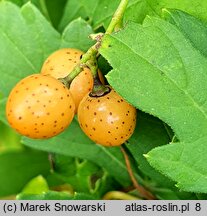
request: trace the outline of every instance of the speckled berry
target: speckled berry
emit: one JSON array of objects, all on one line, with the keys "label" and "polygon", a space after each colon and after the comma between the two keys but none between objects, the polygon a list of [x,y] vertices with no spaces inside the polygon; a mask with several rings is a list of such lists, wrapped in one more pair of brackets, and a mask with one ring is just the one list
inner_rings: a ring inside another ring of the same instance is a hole
[{"label": "speckled berry", "polygon": [[60,82],[53,77],[39,74],[34,74],[25,78],[18,83],[12,90],[8,98],[6,106],[6,115],[9,123],[16,131],[25,136],[32,138],[42,139],[47,138],[53,137],[63,131],[71,122],[74,116],[75,106],[73,99],[69,90]]},{"label": "speckled berry", "polygon": [[[66,77],[73,69],[79,62],[81,57],[84,53],[81,51],[77,49],[69,48],[65,48],[58,50],[51,54],[45,61],[43,65],[41,70],[41,74],[48,74],[56,78],[57,79]],[[76,107],[76,111],[77,113],[77,109],[80,102],[86,94],[92,90],[93,84],[93,78],[91,72],[88,68],[84,68],[84,69],[72,82],[70,86],[70,91],[74,99],[74,100]],[[104,84],[104,80],[103,76],[99,70],[99,76],[102,82]]]},{"label": "speckled berry", "polygon": [[128,103],[118,94],[112,89],[109,93],[103,96],[99,97],[91,97],[89,94],[84,97],[79,106],[78,111],[78,119],[80,126],[86,135],[92,140],[98,144],[105,146],[118,146],[122,144],[127,140],[128,140],[133,133],[136,123],[136,110],[133,106]]}]

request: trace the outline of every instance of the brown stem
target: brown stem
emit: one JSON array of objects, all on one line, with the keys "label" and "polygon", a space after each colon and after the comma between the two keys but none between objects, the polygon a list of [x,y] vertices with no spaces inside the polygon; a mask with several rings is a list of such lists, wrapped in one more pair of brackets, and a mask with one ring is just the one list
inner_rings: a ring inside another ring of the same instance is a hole
[{"label": "brown stem", "polygon": [[127,154],[122,146],[120,146],[121,151],[123,154],[125,161],[128,172],[134,186],[142,197],[147,199],[150,200],[154,200],[156,199],[155,196],[148,191],[138,183],[133,173],[130,162],[129,158]]}]

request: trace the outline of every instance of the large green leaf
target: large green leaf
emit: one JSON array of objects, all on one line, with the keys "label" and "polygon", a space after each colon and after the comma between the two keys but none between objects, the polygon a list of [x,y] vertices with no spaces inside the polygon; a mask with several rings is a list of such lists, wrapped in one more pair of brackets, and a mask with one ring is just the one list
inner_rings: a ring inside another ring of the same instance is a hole
[{"label": "large green leaf", "polygon": [[32,178],[40,174],[43,175],[48,175],[50,167],[49,166],[49,162],[47,156],[45,153],[28,150],[23,150],[25,151],[14,151],[4,152],[0,153],[0,197],[1,197],[13,194],[19,193],[27,182]]},{"label": "large green leaf", "polygon": [[184,0],[146,0],[148,4],[151,9],[152,10],[159,15],[161,15],[163,7],[164,8],[172,8],[181,10],[193,15],[198,18],[205,20],[207,20],[207,1],[203,0],[198,0],[194,1]]},{"label": "large green leaf", "polygon": [[[120,2],[120,0],[96,0],[98,1],[91,0],[78,0],[80,1],[72,0],[68,0],[65,9],[59,28],[62,30],[68,23],[77,18],[80,17],[89,21],[95,29],[102,25],[106,28],[108,25],[114,13]],[[145,0],[133,0],[129,1],[128,7],[125,14],[125,19],[128,20],[128,19],[139,22],[143,20],[144,16],[146,15],[146,11],[147,5]]]},{"label": "large green leaf", "polygon": [[113,65],[113,70],[107,77],[110,84],[124,97],[135,106],[153,115],[158,117],[171,126],[180,141],[179,143],[174,143],[153,149],[146,156],[151,165],[172,179],[178,182],[177,186],[182,190],[196,192],[207,192],[207,168],[206,164],[207,142],[207,107],[206,103],[207,97],[207,75],[206,71],[207,65],[207,59],[197,50],[192,45],[178,29],[173,25],[167,22],[157,18],[148,17],[142,25],[130,22],[124,30],[112,35],[106,35],[102,43],[101,54]]},{"label": "large green leaf", "polygon": [[168,199],[196,199],[193,193],[188,193],[184,192],[182,193],[174,186],[174,182],[169,180],[169,179],[160,173],[150,166],[143,154],[145,154],[155,147],[163,145],[167,143],[172,140],[171,133],[168,133],[168,129],[169,130],[163,122],[156,118],[140,111],[138,113],[138,121],[136,129],[133,136],[131,137],[130,142],[127,146],[137,163],[140,171],[148,178],[147,180],[148,184],[151,184],[153,194],[158,198],[163,200]]},{"label": "large green leaf", "polygon": [[89,47],[90,47],[95,43],[91,40],[90,40],[88,36],[93,33],[93,31],[90,25],[84,20],[80,18],[77,19],[72,21],[65,29],[62,34],[62,42],[61,47],[71,47],[79,49],[83,51],[87,51]]},{"label": "large green leaf", "polygon": [[189,39],[193,46],[200,51],[203,55],[207,57],[207,45],[206,47],[207,41],[207,27],[206,23],[204,23],[197,19],[195,17],[181,11],[172,9],[170,10],[168,10],[164,9],[162,14],[165,19],[171,23],[177,26],[181,32],[185,35],[185,37]]},{"label": "large green leaf", "polygon": [[81,130],[76,120],[72,122],[72,123],[66,131],[58,136],[47,140],[34,140],[27,138],[23,138],[22,142],[27,146],[45,151],[61,154],[69,156],[82,158],[93,162],[97,164],[107,170],[109,174],[115,178],[121,185],[125,186],[129,186],[131,183],[121,151],[118,147],[107,148],[100,145],[95,144],[89,139],[87,137]]},{"label": "large green leaf", "polygon": [[[87,23],[86,23],[80,19],[75,21],[69,26],[66,29],[62,37],[49,23],[35,7],[30,3],[25,4],[21,9],[10,2],[2,1],[0,4],[0,74],[1,77],[0,82],[0,92],[7,96],[12,87],[22,78],[32,73],[38,73],[45,59],[54,51],[62,47],[76,47],[86,49],[90,44],[88,37],[88,33],[92,33],[90,28]],[[81,34],[77,34],[82,28]]]}]

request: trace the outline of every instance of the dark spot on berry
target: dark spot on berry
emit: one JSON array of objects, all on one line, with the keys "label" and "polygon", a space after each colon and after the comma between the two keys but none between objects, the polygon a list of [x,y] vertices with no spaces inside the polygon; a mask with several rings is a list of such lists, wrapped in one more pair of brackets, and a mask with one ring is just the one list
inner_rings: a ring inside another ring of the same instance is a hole
[{"label": "dark spot on berry", "polygon": [[44,124],[45,123],[41,123],[42,127]]},{"label": "dark spot on berry", "polygon": [[93,127],[92,129],[95,131],[96,129]]},{"label": "dark spot on berry", "polygon": [[67,50],[66,54],[70,54],[69,50],[68,52]]},{"label": "dark spot on berry", "polygon": [[73,53],[77,54],[79,53],[75,52]]},{"label": "dark spot on berry", "polygon": [[99,98],[98,101],[99,102],[100,102]]},{"label": "dark spot on berry", "polygon": [[37,126],[37,123],[34,124]]},{"label": "dark spot on berry", "polygon": [[18,93],[20,91],[16,90],[15,93]]},{"label": "dark spot on berry", "polygon": [[104,120],[100,119],[100,123],[101,122]]},{"label": "dark spot on berry", "polygon": [[107,99],[110,99],[108,96]]},{"label": "dark spot on berry", "polygon": [[34,112],[32,112],[32,115],[34,115]]},{"label": "dark spot on berry", "polygon": [[35,79],[38,79],[38,77],[35,77]]},{"label": "dark spot on berry", "polygon": [[51,103],[51,100],[47,101],[50,103]]},{"label": "dark spot on berry", "polygon": [[130,113],[129,109],[127,112]]},{"label": "dark spot on berry", "polygon": [[121,139],[123,139],[123,136],[121,136]]},{"label": "dark spot on berry", "polygon": [[55,120],[54,123],[57,123],[57,120]]},{"label": "dark spot on berry", "polygon": [[125,122],[122,122],[122,124],[125,124]]},{"label": "dark spot on berry", "polygon": [[54,127],[57,127],[57,125],[54,125]]},{"label": "dark spot on berry", "polygon": [[27,91],[30,89],[28,87],[24,89]]},{"label": "dark spot on berry", "polygon": [[47,87],[50,87],[48,86],[50,85],[46,84]]},{"label": "dark spot on berry", "polygon": [[75,65],[77,62],[78,61],[74,61]]},{"label": "dark spot on berry", "polygon": [[45,114],[50,115],[50,113],[48,112]]},{"label": "dark spot on berry", "polygon": [[31,106],[29,106],[26,108],[31,109]]},{"label": "dark spot on berry", "polygon": [[32,95],[33,96],[35,96],[34,92]]},{"label": "dark spot on berry", "polygon": [[122,102],[123,102],[123,99],[119,100]]},{"label": "dark spot on berry", "polygon": [[94,111],[94,115],[97,115],[96,111],[95,113]]},{"label": "dark spot on berry", "polygon": [[126,116],[130,115],[128,114],[127,112]]},{"label": "dark spot on berry", "polygon": [[70,104],[69,108],[71,109],[72,107]]},{"label": "dark spot on berry", "polygon": [[65,127],[61,127],[61,130],[65,129],[63,128]]},{"label": "dark spot on berry", "polygon": [[111,125],[112,124],[115,122],[111,121]]},{"label": "dark spot on berry", "polygon": [[86,129],[88,126],[86,123],[85,125]]},{"label": "dark spot on berry", "polygon": [[84,74],[87,75],[86,71]]},{"label": "dark spot on berry", "polygon": [[112,112],[110,112],[109,115],[112,115]]},{"label": "dark spot on berry", "polygon": [[114,139],[117,140],[117,138]]},{"label": "dark spot on berry", "polygon": [[73,59],[70,58],[67,60],[71,61]]},{"label": "dark spot on berry", "polygon": [[93,135],[89,134],[90,137],[93,137],[91,136]]},{"label": "dark spot on berry", "polygon": [[37,128],[34,128],[34,130],[37,130]]},{"label": "dark spot on berry", "polygon": [[59,98],[62,100],[63,100],[63,97]]},{"label": "dark spot on berry", "polygon": [[61,116],[64,116],[64,113],[62,113]]},{"label": "dark spot on berry", "polygon": [[42,84],[43,83],[38,84],[41,86]]},{"label": "dark spot on berry", "polygon": [[115,128],[118,129],[118,127]]},{"label": "dark spot on berry", "polygon": [[108,133],[111,133],[109,130]]},{"label": "dark spot on berry", "polygon": [[55,88],[56,91],[58,91],[58,88]]},{"label": "dark spot on berry", "polygon": [[120,103],[120,100],[117,100],[118,103]]},{"label": "dark spot on berry", "polygon": [[89,110],[89,104],[86,108]]},{"label": "dark spot on berry", "polygon": [[68,97],[71,95],[67,94],[67,98]]},{"label": "dark spot on berry", "polygon": [[46,105],[43,105],[43,107],[46,107]]},{"label": "dark spot on berry", "polygon": [[47,136],[43,136],[43,138],[47,138]]},{"label": "dark spot on berry", "polygon": [[39,103],[41,101],[38,100],[35,102]]}]

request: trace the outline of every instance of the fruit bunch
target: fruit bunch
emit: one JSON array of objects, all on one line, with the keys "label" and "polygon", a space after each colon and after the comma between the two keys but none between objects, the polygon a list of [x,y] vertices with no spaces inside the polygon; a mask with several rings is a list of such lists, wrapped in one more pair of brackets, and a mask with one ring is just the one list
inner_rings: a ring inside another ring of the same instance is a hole
[{"label": "fruit bunch", "polygon": [[[6,115],[9,123],[16,131],[25,136],[36,139],[46,139],[57,135],[66,129],[70,124],[73,119],[75,114],[77,114],[79,123],[81,128],[88,137],[96,143],[106,146],[118,146],[124,143],[132,134],[135,128],[136,122],[136,109],[127,102],[109,86],[105,86],[103,75],[98,70],[98,79],[100,83],[107,91],[99,95],[94,94],[94,78],[90,69],[86,67],[73,79],[68,88],[58,79],[63,79],[71,73],[80,60],[84,53],[80,50],[69,48],[64,48],[53,53],[45,60],[40,73],[31,75],[18,82],[9,95],[6,107]],[[93,89],[93,95],[91,92]]]}]

